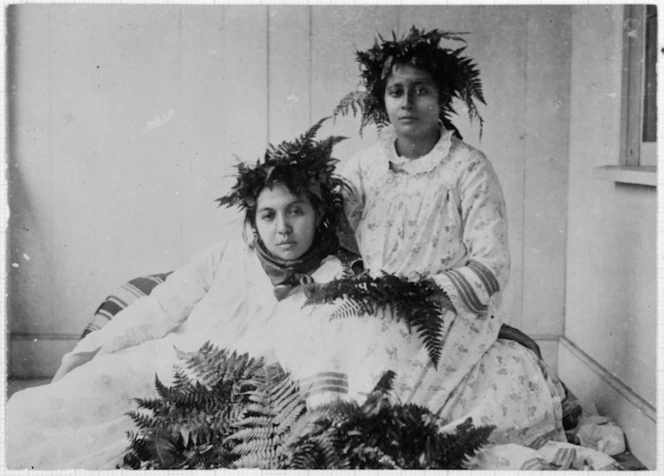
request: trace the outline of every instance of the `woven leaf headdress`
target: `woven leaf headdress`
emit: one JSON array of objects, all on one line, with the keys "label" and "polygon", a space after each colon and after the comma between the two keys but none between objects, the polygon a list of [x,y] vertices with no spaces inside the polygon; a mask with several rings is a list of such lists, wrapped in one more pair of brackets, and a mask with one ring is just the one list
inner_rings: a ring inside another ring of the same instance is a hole
[{"label": "woven leaf headdress", "polygon": [[483,120],[478,111],[475,100],[485,104],[479,70],[470,58],[461,55],[466,46],[455,49],[441,47],[439,43],[444,40],[466,43],[462,36],[466,34],[440,31],[436,29],[428,31],[420,30],[413,26],[407,35],[398,40],[393,31],[391,40],[386,40],[379,35],[373,47],[365,51],[356,51],[356,59],[359,64],[362,89],[347,94],[335,109],[333,115],[347,115],[351,110],[354,116],[358,111],[362,114],[360,132],[373,121],[380,129],[389,121],[384,105],[384,93],[386,81],[394,65],[405,64],[426,70],[431,74],[438,88],[441,100],[441,111],[440,118],[446,128],[458,132],[450,120],[450,114],[457,114],[452,105],[454,98],[463,101],[467,107],[470,120],[479,120],[481,133]]},{"label": "woven leaf headdress", "polygon": [[341,192],[346,183],[342,178],[334,173],[338,160],[332,157],[332,150],[336,144],[347,138],[340,136],[333,136],[317,141],[313,139],[327,118],[323,118],[298,138],[292,141],[285,141],[277,146],[270,144],[263,157],[252,164],[239,161],[236,166],[237,172],[236,176],[237,180],[230,193],[216,200],[220,206],[236,206],[250,213],[254,212],[258,196],[265,187],[272,187],[276,184],[283,184],[295,195],[309,194],[318,198],[324,215],[320,231],[329,235],[333,235],[343,214],[343,204]]}]

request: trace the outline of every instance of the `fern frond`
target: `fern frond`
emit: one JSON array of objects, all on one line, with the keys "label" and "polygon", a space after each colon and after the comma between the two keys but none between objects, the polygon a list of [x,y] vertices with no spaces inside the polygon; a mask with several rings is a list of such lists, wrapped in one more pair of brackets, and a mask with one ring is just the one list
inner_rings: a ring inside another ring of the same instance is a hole
[{"label": "fern frond", "polygon": [[354,118],[358,113],[363,114],[365,107],[365,102],[367,95],[366,91],[354,91],[345,95],[340,101],[333,111],[332,116],[336,121],[338,115],[347,116],[352,112]]},{"label": "fern frond", "polygon": [[[442,322],[445,312],[455,311],[450,299],[444,292],[433,284],[425,280],[414,282],[384,272],[381,276],[373,277],[367,274],[356,277],[339,279],[325,284],[317,284],[308,289],[305,305],[328,304],[338,300],[342,301],[338,308],[332,314],[332,318],[350,317],[354,315],[369,315],[379,318],[391,318],[404,322],[409,329],[415,329],[426,348],[433,365],[437,366],[442,350]],[[378,313],[379,309],[386,313]]]},{"label": "fern frond", "polygon": [[131,410],[127,414],[138,428],[142,430],[147,429],[151,430],[155,430],[159,428],[161,424],[160,420],[156,419],[152,415],[139,412]]},{"label": "fern frond", "polygon": [[154,398],[134,398],[138,408],[148,410],[155,410],[161,407],[162,401],[158,399]]},{"label": "fern frond", "polygon": [[[343,319],[355,316],[366,315],[370,315],[374,314],[378,311],[378,307],[370,297],[353,300],[349,299],[344,299],[330,316],[330,320],[339,319]],[[392,307],[388,304],[386,304],[386,308],[390,309]]]},{"label": "fern frond", "polygon": [[250,467],[269,468],[276,467],[277,461],[286,458],[283,453],[283,441],[289,438],[293,428],[297,426],[298,421],[306,414],[306,406],[297,384],[282,369],[266,367],[262,372],[256,375],[252,381],[255,388],[246,393],[248,402],[242,416],[236,423],[237,431],[230,435],[229,439],[236,441],[234,452],[240,456],[236,467]]},{"label": "fern frond", "polygon": [[456,427],[455,431],[451,433],[443,433],[439,434],[436,446],[436,457],[444,461],[452,461],[455,463],[454,468],[463,469],[468,461],[470,457],[474,456],[487,442],[490,435],[496,427],[492,426],[484,426],[476,427],[472,424],[472,420],[469,417],[466,421]]},{"label": "fern frond", "polygon": [[175,466],[175,462],[178,458],[178,452],[176,446],[168,434],[161,432],[157,432],[151,444],[151,449],[157,460],[160,468],[170,468]]},{"label": "fern frond", "polygon": [[238,469],[246,468],[267,469],[277,469],[279,465],[279,460],[278,456],[274,450],[257,448],[250,452],[249,452],[238,459],[233,463],[232,467]]},{"label": "fern frond", "polygon": [[[242,455],[257,447],[263,447],[266,441],[271,440],[275,433],[274,429],[270,427],[271,423],[271,419],[268,426],[253,426],[239,429],[230,435],[229,438],[240,441],[242,441],[235,445],[234,451],[238,454]],[[244,423],[239,423],[238,426],[244,426]]]},{"label": "fern frond", "polygon": [[157,374],[155,374],[155,388],[160,398],[165,399],[163,400],[168,400],[172,397],[172,393],[170,388],[164,385],[159,379]]}]

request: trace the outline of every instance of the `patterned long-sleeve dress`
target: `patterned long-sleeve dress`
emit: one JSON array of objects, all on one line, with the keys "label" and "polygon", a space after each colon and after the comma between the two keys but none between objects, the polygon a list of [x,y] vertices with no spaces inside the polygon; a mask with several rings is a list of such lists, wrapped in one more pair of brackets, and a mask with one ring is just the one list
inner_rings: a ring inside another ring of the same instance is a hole
[{"label": "patterned long-sleeve dress", "polygon": [[492,424],[498,426],[491,439],[498,443],[516,443],[528,445],[539,439],[564,440],[560,404],[563,393],[561,385],[534,353],[512,341],[496,340],[502,321],[501,293],[507,284],[510,266],[507,232],[507,220],[503,193],[492,165],[482,153],[452,136],[451,131],[443,131],[440,139],[430,153],[415,160],[400,158],[395,149],[395,133],[390,126],[380,132],[379,143],[349,159],[342,172],[351,184],[351,192],[345,198],[346,212],[356,237],[365,266],[373,275],[382,271],[412,278],[431,277],[449,295],[457,314],[444,316],[443,349],[438,369],[425,362],[425,356],[396,338],[388,353],[394,359],[402,400],[426,404],[452,424],[471,415],[476,424]]}]

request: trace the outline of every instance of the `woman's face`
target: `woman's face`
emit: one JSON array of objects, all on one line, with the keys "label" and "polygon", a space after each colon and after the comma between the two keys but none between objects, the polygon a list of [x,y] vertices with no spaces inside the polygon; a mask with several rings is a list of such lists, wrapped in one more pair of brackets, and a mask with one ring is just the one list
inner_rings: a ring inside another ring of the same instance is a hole
[{"label": "woman's face", "polygon": [[430,73],[424,70],[408,65],[395,65],[387,79],[384,97],[386,111],[390,122],[395,128],[397,135],[413,139],[427,137],[431,134],[438,134],[438,121],[440,112],[439,99],[439,92]]},{"label": "woman's face", "polygon": [[262,190],[257,199],[255,226],[266,248],[276,257],[286,260],[293,260],[302,256],[311,246],[314,240],[317,222],[317,214],[310,200],[306,195],[298,196],[293,195],[284,184],[276,184],[271,188],[267,187]]}]

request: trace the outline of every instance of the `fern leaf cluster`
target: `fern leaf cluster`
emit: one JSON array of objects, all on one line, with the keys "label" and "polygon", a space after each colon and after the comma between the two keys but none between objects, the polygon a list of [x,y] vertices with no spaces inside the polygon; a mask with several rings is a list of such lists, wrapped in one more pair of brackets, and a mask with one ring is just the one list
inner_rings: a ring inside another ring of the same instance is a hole
[{"label": "fern leaf cluster", "polygon": [[449,297],[433,283],[427,280],[413,281],[394,275],[384,273],[376,278],[366,274],[355,277],[346,277],[323,284],[316,284],[308,287],[306,305],[327,304],[340,300],[341,302],[330,318],[344,318],[360,315],[370,315],[378,318],[385,317],[384,311],[388,311],[389,317],[405,323],[410,330],[414,329],[423,342],[434,365],[438,364],[442,348],[441,334],[444,312],[455,311]]},{"label": "fern leaf cluster", "polygon": [[441,113],[440,118],[446,128],[454,131],[460,137],[459,133],[452,123],[450,116],[457,113],[453,106],[453,100],[460,100],[466,105],[470,119],[479,121],[481,138],[483,120],[474,101],[485,103],[484,95],[478,69],[471,59],[461,55],[466,46],[454,49],[440,47],[441,40],[466,43],[463,37],[467,33],[457,33],[442,31],[435,29],[428,31],[420,30],[413,26],[407,35],[398,39],[393,31],[391,39],[385,39],[379,35],[371,49],[356,52],[356,59],[360,67],[360,76],[363,89],[349,93],[341,101],[334,111],[333,116],[362,113],[360,135],[365,126],[373,122],[381,129],[389,121],[384,105],[384,93],[386,81],[394,65],[407,64],[426,70],[431,74],[438,88],[441,99]]},{"label": "fern leaf cluster", "polygon": [[198,352],[191,353],[177,352],[182,364],[174,369],[173,385],[167,386],[155,376],[155,387],[158,397],[151,399],[136,398],[137,408],[128,413],[138,429],[129,435],[131,446],[124,458],[124,466],[135,469],[192,468],[202,469],[228,466],[235,458],[226,438],[235,431],[234,423],[241,414],[245,405],[246,393],[255,387],[254,378],[264,366],[263,361],[223,350],[219,350],[207,342]]},{"label": "fern leaf cluster", "polygon": [[440,428],[441,421],[425,407],[413,404],[392,404],[390,398],[394,373],[388,370],[363,405],[356,402],[335,402],[316,409],[309,431],[300,437],[293,446],[291,464],[298,469],[312,468],[371,469],[464,469],[470,459],[487,441],[494,427],[490,426],[474,427],[469,418],[453,433],[441,433]]},{"label": "fern leaf cluster", "polygon": [[363,404],[338,400],[309,410],[296,382],[277,365],[266,366],[262,361],[215,348],[207,343],[198,353],[179,355],[185,364],[176,368],[178,376],[170,387],[156,379],[157,398],[137,400],[138,409],[130,412],[137,429],[129,433],[129,447],[125,455],[123,468],[140,469],[199,469],[232,468],[289,469],[389,469],[464,468],[469,460],[487,441],[493,427],[474,427],[469,419],[453,433],[441,433],[439,418],[423,406],[392,403],[391,393],[394,372],[387,372]]}]

